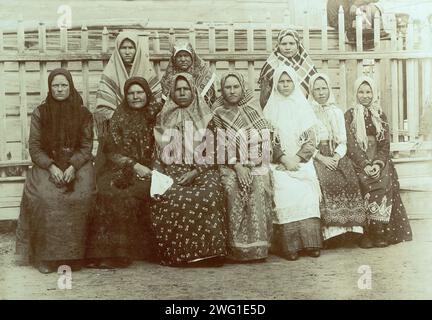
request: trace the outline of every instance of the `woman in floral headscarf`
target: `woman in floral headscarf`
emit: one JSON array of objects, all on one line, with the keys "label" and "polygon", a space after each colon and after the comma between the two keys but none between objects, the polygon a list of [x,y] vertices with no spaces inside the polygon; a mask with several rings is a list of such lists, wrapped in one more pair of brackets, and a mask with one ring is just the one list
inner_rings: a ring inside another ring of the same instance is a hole
[{"label": "woman in floral headscarf", "polygon": [[382,247],[412,239],[411,228],[400,195],[398,177],[390,156],[390,141],[389,128],[386,115],[382,111],[373,79],[364,76],[357,79],[354,85],[355,101],[354,107],[348,110],[345,114],[347,137],[348,155],[351,159],[359,179],[362,193],[367,203],[367,216],[368,222],[365,233],[360,243],[361,248]]},{"label": "woman in floral headscarf", "polygon": [[172,86],[173,79],[176,74],[185,72],[191,74],[198,89],[199,94],[201,95],[209,106],[216,100],[216,93],[214,83],[216,79],[216,75],[210,68],[207,63],[198,56],[190,43],[178,41],[172,49],[172,55],[164,75],[161,80],[162,88],[162,99],[167,101],[167,97]]},{"label": "woman in floral headscarf", "polygon": [[283,65],[292,67],[296,72],[301,85],[301,88],[306,97],[309,95],[309,81],[311,76],[318,72],[304,47],[297,31],[290,29],[280,30],[277,39],[277,45],[275,50],[268,58],[261,70],[258,82],[261,88],[260,95],[260,104],[262,108],[264,108],[271,94],[273,86],[273,75],[276,68]]},{"label": "woman in floral headscarf", "polygon": [[[151,217],[156,239],[161,264],[175,266],[220,265],[226,253],[225,236],[225,223],[224,219],[225,211],[223,200],[224,196],[218,170],[210,148],[214,140],[211,110],[196,88],[192,75],[187,73],[179,73],[174,76],[168,98],[157,118],[156,125],[154,131],[159,162],[159,170],[174,179],[174,183],[159,200],[153,203]],[[205,138],[205,150],[198,151]]]}]

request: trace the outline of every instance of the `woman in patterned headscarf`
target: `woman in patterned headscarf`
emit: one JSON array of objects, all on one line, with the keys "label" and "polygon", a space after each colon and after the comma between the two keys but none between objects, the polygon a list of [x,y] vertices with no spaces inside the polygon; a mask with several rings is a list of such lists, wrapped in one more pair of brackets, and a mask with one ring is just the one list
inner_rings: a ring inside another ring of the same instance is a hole
[{"label": "woman in patterned headscarf", "polygon": [[[233,147],[234,152],[226,158],[225,164],[220,167],[221,178],[225,189],[225,195],[227,200],[228,256],[231,260],[242,261],[263,261],[268,256],[273,220],[273,192],[269,167],[271,156],[276,163],[283,155],[279,143],[275,142],[272,147],[272,129],[270,125],[264,118],[261,112],[257,110],[252,92],[247,89],[243,76],[236,72],[230,72],[223,76],[221,83],[222,96],[217,99],[213,105],[214,121],[216,127],[222,129],[226,134],[225,144],[229,153],[229,148]],[[257,150],[257,159],[251,159],[251,155],[255,146]]]},{"label": "woman in patterned headscarf", "polygon": [[88,216],[91,210],[96,192],[92,162],[93,124],[91,113],[82,105],[83,100],[75,88],[70,72],[64,69],[54,69],[48,77],[48,95],[44,103],[37,107],[32,114],[29,143],[29,153],[34,164],[27,174],[21,205],[21,212],[18,220],[16,250],[22,262],[34,264],[43,274],[56,271],[59,265],[65,264],[79,269],[82,258],[84,258]]},{"label": "woman in patterned headscarf", "polygon": [[178,41],[172,49],[172,55],[164,75],[161,80],[162,88],[162,99],[166,100],[172,85],[173,80],[175,75],[181,72],[185,72],[192,75],[198,89],[199,94],[201,95],[209,106],[216,100],[216,93],[214,85],[216,78],[215,73],[210,69],[207,63],[198,56],[190,43]]},{"label": "woman in patterned headscarf", "polygon": [[[198,91],[194,84],[193,76],[185,72],[174,75],[169,95],[161,111],[158,115],[154,131],[159,159],[159,170],[173,178],[174,183],[159,201],[155,201],[152,207],[151,217],[156,239],[161,264],[175,266],[219,265],[226,253],[223,190],[211,148],[214,139],[211,110]],[[205,148],[199,150],[205,137]]]},{"label": "woman in patterned headscarf", "polygon": [[99,171],[97,176],[98,194],[95,208],[92,213],[86,255],[89,260],[89,267],[109,268],[114,267],[126,267],[135,259],[151,259],[154,253],[149,214],[150,188],[150,181],[154,147],[153,127],[155,122],[155,115],[153,111],[160,108],[160,102],[157,102],[146,80],[141,77],[132,77],[125,82],[124,89],[124,100],[118,107],[111,118],[105,146],[107,161],[104,167]]},{"label": "woman in patterned headscarf", "polygon": [[363,233],[363,227],[366,221],[366,215],[363,197],[360,191],[359,183],[349,157],[346,158],[347,142],[344,117],[343,112],[336,104],[329,77],[322,73],[317,73],[310,79],[310,101],[318,120],[316,133],[318,145],[313,157],[315,167],[320,184],[322,196],[320,206],[324,241],[348,232],[354,232]]},{"label": "woman in patterned headscarf", "polygon": [[300,39],[300,37],[297,31],[289,29],[285,29],[280,31],[277,38],[278,43],[274,52],[268,58],[261,70],[258,82],[261,88],[260,95],[260,104],[262,108],[264,108],[271,94],[273,85],[273,75],[276,68],[282,65],[290,66],[295,70],[299,79],[303,93],[307,96],[309,95],[309,81],[311,76],[318,72],[317,71],[311,59],[305,49]]},{"label": "woman in patterned headscarf", "polygon": [[359,178],[361,190],[367,204],[367,216],[368,222],[365,233],[360,243],[361,248],[382,247],[412,239],[411,228],[400,195],[398,177],[390,156],[390,141],[389,128],[386,115],[382,111],[373,79],[364,76],[357,79],[354,85],[355,101],[354,107],[348,110],[345,114],[347,137],[348,155],[352,161],[356,172]]}]

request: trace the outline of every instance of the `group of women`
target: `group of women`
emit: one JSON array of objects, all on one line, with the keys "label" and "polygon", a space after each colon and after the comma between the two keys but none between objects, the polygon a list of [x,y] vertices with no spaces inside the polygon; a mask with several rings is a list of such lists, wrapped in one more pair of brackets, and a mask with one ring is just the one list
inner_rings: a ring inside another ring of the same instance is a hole
[{"label": "group of women", "polygon": [[[329,77],[318,72],[294,30],[281,30],[276,48],[260,71],[260,99],[247,88],[243,76],[235,71],[221,77],[219,97],[216,88],[216,76],[188,43],[177,43],[164,75],[159,83],[136,34],[123,33],[118,36],[114,52],[101,77],[94,114],[99,144],[94,166],[92,160],[93,124],[92,117],[74,86],[71,74],[62,68],[52,71],[48,78],[49,90],[46,100],[33,111],[29,143],[33,165],[26,178],[18,224],[16,248],[20,263],[31,263],[43,273],[54,272],[60,264],[67,264],[78,270],[83,265],[96,268],[126,267],[135,259],[156,260],[165,266],[219,266],[226,262],[263,262],[271,252],[289,260],[296,260],[302,254],[317,258],[328,239],[352,232],[363,233],[359,245],[364,248],[381,247],[412,239],[411,229],[399,193],[398,178],[390,157],[389,125],[379,103],[374,81],[363,76],[355,82],[354,105],[344,114],[336,104]],[[223,139],[236,150],[233,157],[225,156],[223,163],[217,162],[213,151],[205,148],[200,153],[204,161],[192,161],[186,156],[195,153],[203,141],[219,138],[219,131],[227,132]],[[150,197],[150,190],[155,170],[171,177],[174,183],[162,196]],[[270,149],[270,163],[246,161],[250,151],[238,132],[250,139],[254,133],[260,155]],[[195,132],[210,132],[188,142],[187,127],[192,126]],[[167,140],[165,134],[172,129],[184,138]],[[173,164],[167,149],[179,154],[179,158]]]}]

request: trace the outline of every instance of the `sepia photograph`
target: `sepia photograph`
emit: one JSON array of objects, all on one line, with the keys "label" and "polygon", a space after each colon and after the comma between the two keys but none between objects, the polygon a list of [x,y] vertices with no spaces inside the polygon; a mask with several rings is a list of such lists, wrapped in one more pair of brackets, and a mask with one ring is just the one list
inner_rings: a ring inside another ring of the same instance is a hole
[{"label": "sepia photograph", "polygon": [[[209,315],[266,316],[266,300],[432,300],[432,101],[432,0],[38,0],[0,0],[0,300],[166,300],[160,315],[201,318]],[[212,301],[205,307],[181,302]],[[239,301],[263,301],[246,306]]]}]

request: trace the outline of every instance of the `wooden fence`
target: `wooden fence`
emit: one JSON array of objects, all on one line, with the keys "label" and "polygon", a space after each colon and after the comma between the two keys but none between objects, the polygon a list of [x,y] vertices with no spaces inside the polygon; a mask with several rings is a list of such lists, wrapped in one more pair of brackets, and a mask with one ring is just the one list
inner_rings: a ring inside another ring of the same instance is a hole
[{"label": "wooden fence", "polygon": [[[25,31],[21,21],[16,32],[0,32],[0,179],[7,179],[17,175],[12,166],[29,165],[28,143],[29,119],[33,110],[45,98],[47,91],[47,78],[49,71],[59,66],[66,67],[72,72],[76,86],[82,95],[85,103],[92,111],[95,106],[95,97],[100,76],[113,50],[115,37],[120,30],[131,29],[139,32],[149,49],[150,58],[159,77],[163,74],[170,56],[169,49],[177,38],[189,40],[203,59],[207,60],[217,74],[236,69],[246,76],[250,88],[258,90],[257,79],[263,63],[274,48],[278,31],[290,25],[287,17],[282,23],[273,23],[269,16],[266,23],[237,23],[198,25],[191,24],[130,26],[93,27],[48,29],[41,23],[36,30]],[[395,16],[389,36],[383,39],[380,34],[380,16],[375,16],[375,27],[371,44],[364,41],[359,11],[357,20],[356,43],[348,43],[345,36],[343,11],[339,12],[339,31],[327,27],[327,16],[323,10],[321,30],[307,27],[297,27],[303,39],[304,45],[309,52],[318,69],[329,74],[339,105],[345,109],[349,107],[353,97],[352,86],[356,77],[362,74],[369,74],[377,80],[382,104],[391,124],[394,157],[404,150],[413,155],[413,141],[419,134],[419,120],[423,106],[431,93],[432,52],[423,49],[418,45],[431,38],[430,26],[423,26],[423,41],[417,39],[412,20],[408,25],[407,36],[398,34]],[[429,148],[429,143],[422,146]]]}]

